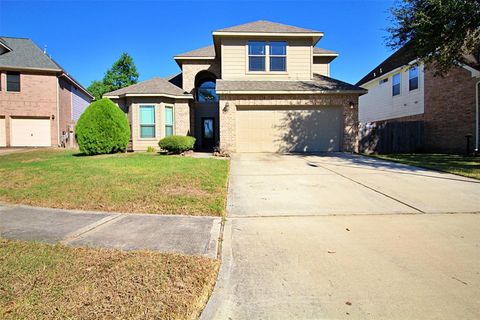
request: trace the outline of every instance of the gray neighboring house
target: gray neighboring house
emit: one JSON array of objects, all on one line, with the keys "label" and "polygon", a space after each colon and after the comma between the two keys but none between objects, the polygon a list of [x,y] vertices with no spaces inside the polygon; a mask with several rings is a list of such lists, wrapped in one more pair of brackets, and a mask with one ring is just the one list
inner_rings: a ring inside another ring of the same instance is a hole
[{"label": "gray neighboring house", "polygon": [[30,40],[26,38],[0,37],[0,147],[38,147],[59,146],[62,131],[72,130],[81,114],[93,99],[91,94],[59,65]]},{"label": "gray neighboring house", "polygon": [[212,31],[213,45],[176,55],[174,58],[182,72],[169,78],[156,78],[105,94],[109,98],[116,102],[127,115],[132,128],[132,146],[134,150],[146,150],[149,146],[156,147],[160,139],[169,135],[193,135],[196,139],[196,150],[212,150],[216,147],[229,152],[302,152],[357,151],[357,125],[358,97],[368,91],[330,77],[330,63],[338,56],[337,52],[316,47],[323,36],[323,32],[266,21],[257,21],[241,25]]}]

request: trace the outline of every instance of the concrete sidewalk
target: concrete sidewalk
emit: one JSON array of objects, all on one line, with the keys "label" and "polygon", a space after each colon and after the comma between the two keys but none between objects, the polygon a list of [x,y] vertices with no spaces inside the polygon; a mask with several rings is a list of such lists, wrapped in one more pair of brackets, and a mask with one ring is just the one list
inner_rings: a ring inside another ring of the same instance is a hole
[{"label": "concrete sidewalk", "polygon": [[52,243],[60,242],[68,245],[112,248],[126,250],[144,249],[193,255],[199,255],[216,258],[218,241],[220,233],[221,219],[217,217],[209,217],[139,214],[129,214],[71,211],[65,210],[36,208],[24,206],[18,206],[0,205],[0,237],[10,239],[37,241]]}]

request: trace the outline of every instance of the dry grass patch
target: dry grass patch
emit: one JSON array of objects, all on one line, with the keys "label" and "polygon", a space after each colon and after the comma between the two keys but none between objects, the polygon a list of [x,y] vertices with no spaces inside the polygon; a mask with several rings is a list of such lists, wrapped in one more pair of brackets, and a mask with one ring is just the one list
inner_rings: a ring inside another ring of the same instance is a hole
[{"label": "dry grass patch", "polygon": [[2,175],[0,182],[0,202],[5,202],[55,208],[89,210],[170,214],[215,215],[222,216],[225,207],[229,161],[215,159],[197,159],[189,157],[162,156],[150,153],[117,154],[88,157],[78,155],[68,151],[50,150],[39,150],[26,153],[19,153],[2,156],[0,163],[0,171]]},{"label": "dry grass patch", "polygon": [[50,245],[31,242],[19,242],[0,239],[0,318],[5,319],[194,319],[198,317],[207,301],[215,282],[219,265],[219,261],[208,258],[142,251],[127,252],[103,249],[72,248],[59,245]]}]

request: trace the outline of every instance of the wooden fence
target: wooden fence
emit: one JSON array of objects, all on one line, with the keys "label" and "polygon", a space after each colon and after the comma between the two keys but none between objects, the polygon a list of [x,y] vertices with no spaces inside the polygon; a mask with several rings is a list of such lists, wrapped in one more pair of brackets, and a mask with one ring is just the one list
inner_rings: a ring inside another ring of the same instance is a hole
[{"label": "wooden fence", "polygon": [[424,121],[405,121],[403,122],[378,122],[373,124],[361,126],[359,132],[359,144],[360,152],[385,154],[392,153],[406,153],[421,152],[424,147]]}]

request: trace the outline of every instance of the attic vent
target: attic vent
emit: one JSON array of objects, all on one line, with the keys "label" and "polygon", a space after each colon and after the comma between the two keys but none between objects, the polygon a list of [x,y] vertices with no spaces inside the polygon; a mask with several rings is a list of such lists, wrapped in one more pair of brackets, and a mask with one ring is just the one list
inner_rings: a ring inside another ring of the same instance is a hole
[{"label": "attic vent", "polygon": [[380,68],[380,73],[383,73],[382,68]]},{"label": "attic vent", "polygon": [[376,73],[374,71],[373,76],[376,77]]}]

